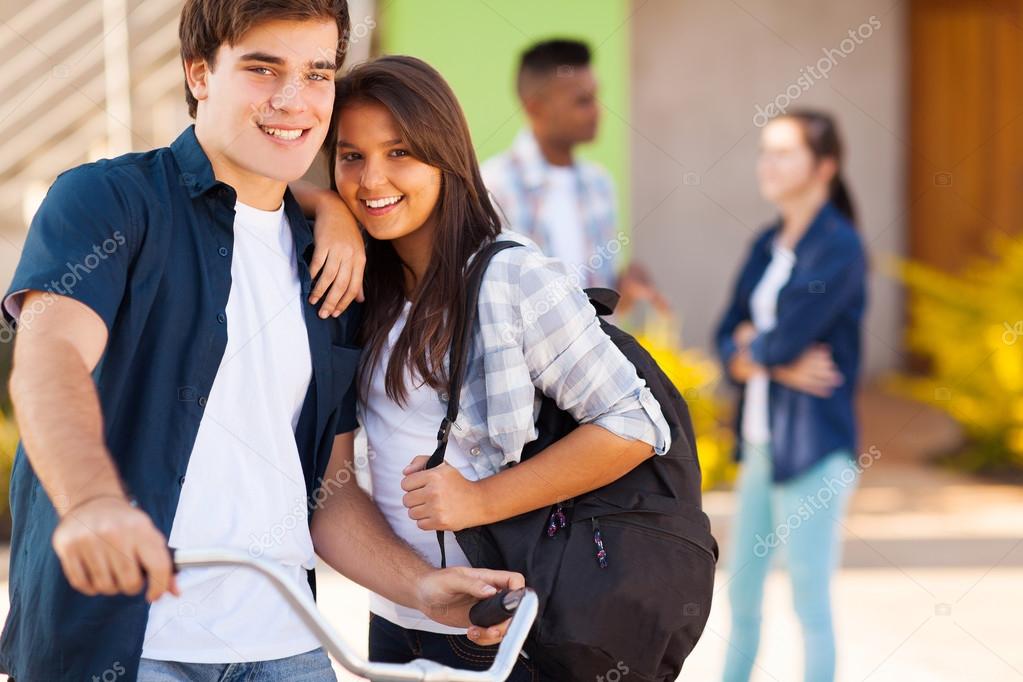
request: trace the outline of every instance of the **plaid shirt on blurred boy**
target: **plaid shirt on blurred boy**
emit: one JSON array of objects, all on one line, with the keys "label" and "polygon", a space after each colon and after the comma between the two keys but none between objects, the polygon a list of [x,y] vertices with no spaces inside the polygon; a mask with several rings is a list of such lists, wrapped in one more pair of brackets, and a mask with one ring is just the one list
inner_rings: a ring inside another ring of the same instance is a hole
[{"label": "plaid shirt on blurred boy", "polygon": [[[529,237],[544,253],[551,254],[551,235],[559,226],[545,224],[541,206],[546,197],[548,165],[531,131],[525,129],[520,132],[509,150],[486,161],[481,168],[484,181],[507,220],[506,226]],[[622,264],[622,250],[629,243],[627,234],[616,232],[617,212],[615,189],[610,175],[599,164],[577,159],[572,167],[575,176],[577,199],[583,227],[586,261],[579,275],[580,284],[583,288],[592,286],[615,287]]]}]

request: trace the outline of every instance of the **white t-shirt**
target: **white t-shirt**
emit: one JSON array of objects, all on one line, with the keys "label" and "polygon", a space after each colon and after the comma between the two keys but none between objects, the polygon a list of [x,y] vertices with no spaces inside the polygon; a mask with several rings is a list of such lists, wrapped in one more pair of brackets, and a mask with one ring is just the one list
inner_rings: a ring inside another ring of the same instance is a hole
[{"label": "white t-shirt", "polygon": [[[311,360],[294,245],[284,208],[267,212],[237,202],[234,226],[234,250],[231,267],[232,284],[226,307],[227,346],[207,400],[186,473],[169,540],[174,548],[231,548],[278,562],[301,589],[310,593],[306,571],[316,563],[307,520],[307,496],[294,432],[311,379]],[[151,659],[201,663],[226,663],[277,659],[310,651],[321,645],[264,576],[247,569],[187,568],[177,576],[181,597],[166,595],[151,606],[142,656]]]},{"label": "white t-shirt", "polygon": [[548,166],[546,170],[543,200],[539,208],[538,225],[545,226],[548,231],[546,235],[548,255],[558,258],[568,266],[570,272],[576,273],[584,269],[591,254],[587,254],[583,220],[579,204],[576,171],[571,167]]},{"label": "white t-shirt", "polygon": [[[437,445],[436,434],[447,408],[436,391],[418,379],[413,381],[406,371],[407,402],[403,408],[386,395],[384,376],[393,346],[405,325],[412,304],[407,303],[395,324],[373,370],[365,401],[360,401],[360,421],[367,437],[367,449],[374,501],[396,534],[435,566],[440,566],[440,552],[435,531],[422,531],[410,517],[402,501],[405,491],[401,488],[402,472],[415,456],[432,454]],[[376,594],[370,594],[370,611],[404,628],[446,634],[464,634],[466,630],[436,623],[421,612],[392,602]],[[463,450],[450,438],[445,456],[445,462],[454,467],[468,480],[478,479]],[[451,532],[445,532],[446,561],[449,567],[470,565]]]},{"label": "white t-shirt", "polygon": [[[795,253],[788,248],[776,244],[772,245],[772,258],[763,275],[751,294],[750,303],[752,322],[758,333],[768,332],[775,327],[778,295],[789,279],[795,262]],[[769,376],[767,372],[760,372],[749,379],[745,387],[742,426],[742,435],[745,442],[754,445],[766,445],[770,440],[771,434],[769,420]]]}]

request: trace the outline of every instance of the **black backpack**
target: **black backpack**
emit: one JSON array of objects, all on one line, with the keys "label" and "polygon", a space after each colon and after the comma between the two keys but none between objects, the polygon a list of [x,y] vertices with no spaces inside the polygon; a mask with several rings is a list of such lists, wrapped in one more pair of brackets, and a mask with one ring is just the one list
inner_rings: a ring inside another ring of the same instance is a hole
[{"label": "black backpack", "polygon": [[[539,615],[524,650],[547,679],[583,682],[621,677],[637,682],[673,682],[703,631],[710,610],[718,548],[701,505],[701,475],[691,420],[685,400],[649,354],[630,335],[601,319],[601,327],[637,369],[660,405],[671,432],[672,444],[667,454],[652,457],[615,482],[555,506],[536,510],[497,523],[456,532],[456,539],[472,566],[521,572],[540,597]],[[455,420],[476,317],[479,290],[486,267],[496,252],[522,244],[499,240],[482,249],[472,263],[468,278],[466,324],[451,346],[448,412],[438,434],[438,445],[426,468],[442,464],[450,428]],[[579,423],[544,396],[538,419],[538,438],[525,446],[520,459],[526,460],[576,428]],[[599,316],[611,314],[619,294],[608,289],[586,290]],[[438,532],[443,562],[443,532]]]}]

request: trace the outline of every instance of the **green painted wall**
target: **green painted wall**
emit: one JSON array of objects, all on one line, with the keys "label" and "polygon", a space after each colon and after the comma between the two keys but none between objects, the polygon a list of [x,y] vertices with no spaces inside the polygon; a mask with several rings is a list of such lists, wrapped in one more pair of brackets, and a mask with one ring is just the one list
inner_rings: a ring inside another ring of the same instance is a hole
[{"label": "green painted wall", "polygon": [[553,37],[568,37],[586,40],[594,51],[594,64],[599,81],[603,114],[598,141],[580,149],[580,155],[602,163],[616,179],[622,229],[629,229],[628,89],[627,78],[629,69],[628,0],[379,0],[378,34],[382,53],[412,55],[428,61],[445,76],[460,100],[468,118],[476,148],[481,161],[505,149],[523,124],[523,116],[513,87],[519,53],[536,41]]}]

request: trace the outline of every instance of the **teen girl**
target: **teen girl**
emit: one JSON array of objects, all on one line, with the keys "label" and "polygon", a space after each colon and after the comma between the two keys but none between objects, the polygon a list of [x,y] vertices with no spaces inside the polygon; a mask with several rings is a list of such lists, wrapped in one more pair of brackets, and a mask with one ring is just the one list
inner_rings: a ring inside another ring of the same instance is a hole
[{"label": "teen girl", "polygon": [[757,237],[742,268],[729,305],[716,333],[717,349],[730,378],[742,388],[738,424],[742,468],[738,485],[738,512],[732,535],[730,594],[732,629],[724,675],[726,682],[748,681],[758,648],[763,587],[773,549],[784,545],[796,611],[804,633],[805,680],[814,682],[834,679],[835,649],[830,600],[830,580],[838,561],[843,515],[859,474],[854,457],[857,428],[853,405],[860,358],[861,325],[865,306],[865,258],[848,193],[841,176],[842,150],[834,122],[825,114],[807,111],[790,113],[768,122],[762,133],[758,173],[761,195],[777,207],[781,217]]},{"label": "teen girl", "polygon": [[[671,441],[660,407],[635,369],[600,328],[594,309],[561,262],[546,257],[526,238],[504,232],[481,179],[466,120],[450,88],[433,68],[413,57],[390,56],[359,65],[338,82],[332,135],[327,141],[336,189],[367,234],[367,258],[360,375],[360,420],[367,436],[373,500],[392,529],[435,565],[441,560],[435,530],[451,531],[498,521],[588,492],[619,478],[650,456],[666,452]],[[483,669],[493,661],[494,648],[477,644],[493,633],[451,629],[422,614],[375,596],[371,600],[370,658],[401,663],[423,656],[451,666]],[[516,239],[528,245],[503,251],[490,263],[481,290],[471,358],[444,465],[424,471],[446,409],[446,360],[453,335],[463,324],[466,267],[475,253],[494,239]],[[524,444],[536,438],[535,413],[541,393],[551,397],[582,424],[568,436],[516,467]],[[451,533],[445,533],[448,565],[468,564]],[[522,658],[511,680],[542,679]]]}]

